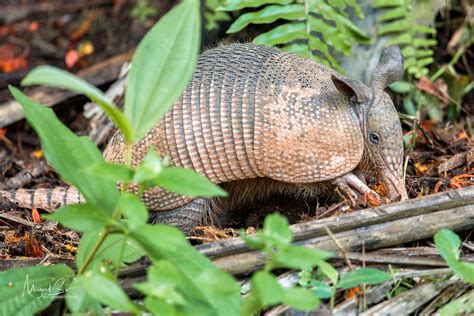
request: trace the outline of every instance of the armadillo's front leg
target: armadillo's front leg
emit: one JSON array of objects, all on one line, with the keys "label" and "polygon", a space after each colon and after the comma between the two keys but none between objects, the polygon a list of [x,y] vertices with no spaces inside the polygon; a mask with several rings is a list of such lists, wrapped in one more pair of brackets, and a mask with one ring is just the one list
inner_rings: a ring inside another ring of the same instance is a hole
[{"label": "armadillo's front leg", "polygon": [[380,196],[374,191],[369,188],[366,183],[353,173],[348,173],[331,181],[334,185],[348,196],[352,205],[355,206],[358,199],[360,195],[371,194],[375,197],[380,200]]},{"label": "armadillo's front leg", "polygon": [[196,226],[212,224],[214,219],[213,212],[212,212],[210,200],[199,198],[181,207],[167,211],[154,211],[150,212],[149,222],[155,224],[165,224],[174,226],[180,228],[185,235],[189,236],[193,233]]}]

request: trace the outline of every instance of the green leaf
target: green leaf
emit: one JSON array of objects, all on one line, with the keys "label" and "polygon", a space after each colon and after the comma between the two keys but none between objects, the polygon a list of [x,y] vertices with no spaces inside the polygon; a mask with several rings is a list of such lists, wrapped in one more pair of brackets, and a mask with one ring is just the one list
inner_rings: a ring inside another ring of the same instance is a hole
[{"label": "green leaf", "polygon": [[[118,260],[125,242],[125,247],[123,253],[122,262],[119,264],[127,263],[131,263],[141,258],[144,254],[143,250],[139,247],[135,241],[126,236],[117,234],[107,236],[103,243],[98,250],[89,267],[94,267],[101,264],[105,261],[116,264]],[[76,263],[79,269],[84,265],[86,259],[91,253],[103,233],[95,231],[97,232],[89,232],[84,234],[81,239],[79,244],[78,253],[76,257]]]},{"label": "green leaf", "polygon": [[282,6],[278,5],[269,5],[258,11],[243,14],[231,25],[227,31],[227,33],[235,33],[241,30],[250,24],[263,24],[272,23],[278,19],[293,20],[303,20],[306,16],[304,10],[304,6],[301,4],[291,4]]},{"label": "green leaf", "polygon": [[77,279],[73,279],[67,290],[67,293],[65,297],[68,308],[73,314],[80,314],[103,315],[103,310],[102,305],[92,296],[87,293],[84,288],[80,287]]},{"label": "green leaf", "polygon": [[128,182],[132,181],[134,174],[134,170],[127,166],[123,164],[110,163],[104,162],[99,162],[94,164],[86,169],[86,173],[94,175],[101,175],[101,177],[117,182]]},{"label": "green leaf", "polygon": [[391,278],[390,274],[380,270],[372,268],[362,268],[364,269],[359,269],[355,271],[349,272],[342,277],[336,287],[346,289],[355,287],[362,284],[378,284],[390,280]]},{"label": "green leaf", "polygon": [[279,267],[285,267],[293,269],[299,269],[303,270],[316,265],[321,261],[325,260],[331,257],[331,254],[328,252],[310,248],[298,246],[289,245],[280,249],[274,254],[273,259],[277,262]]},{"label": "green leaf", "polygon": [[187,196],[211,197],[220,196],[227,196],[227,193],[223,189],[195,171],[191,169],[168,167],[161,171],[157,177],[153,181],[153,185],[158,185],[166,189],[166,190]]},{"label": "green leaf", "polygon": [[[153,261],[166,260],[170,262],[180,273],[186,285],[180,290],[185,298],[194,298],[210,308],[218,315],[233,315],[240,314],[241,304],[240,289],[236,281],[228,274],[220,270],[206,257],[200,253],[188,243],[181,231],[177,228],[165,225],[145,225],[139,230],[131,232],[131,237],[145,250],[147,254]],[[207,281],[203,284],[198,281],[203,279],[203,274],[208,274],[205,278]],[[219,286],[210,286],[207,284],[219,284]],[[214,278],[214,281],[209,281],[209,277]]]},{"label": "green leaf", "polygon": [[315,280],[311,282],[311,285],[315,287],[314,288],[313,291],[315,295],[321,299],[328,299],[332,297],[333,293],[333,287],[319,280]]},{"label": "green leaf", "polygon": [[287,245],[291,242],[292,238],[292,233],[289,227],[287,218],[278,213],[274,213],[267,216],[264,221],[262,236],[265,240],[273,243],[278,246],[282,246]]},{"label": "green leaf", "polygon": [[58,264],[47,266],[39,266],[24,268],[15,268],[0,272],[0,315],[32,315],[37,313],[49,306],[56,296],[64,293],[65,288],[75,274],[67,265]]},{"label": "green leaf", "polygon": [[311,291],[298,287],[288,288],[284,291],[283,303],[295,309],[303,311],[310,311],[314,310],[319,306],[320,302],[319,298]]},{"label": "green leaf", "polygon": [[317,263],[320,272],[327,276],[333,283],[334,284],[336,284],[338,280],[339,276],[338,271],[330,264],[325,261],[321,261]]},{"label": "green leaf", "polygon": [[435,234],[434,239],[436,247],[448,265],[455,273],[461,277],[467,282],[474,284],[474,264],[466,262],[459,261],[461,241],[458,235],[451,231],[447,229],[441,229]]},{"label": "green leaf", "polygon": [[85,95],[94,102],[98,104],[102,109],[111,119],[120,130],[124,136],[126,140],[131,141],[133,137],[130,123],[126,117],[106,95],[99,89],[80,78],[70,73],[55,67],[47,66],[39,66],[27,74],[27,76],[22,80],[21,84],[26,86],[31,85],[43,85],[61,88]]},{"label": "green leaf", "polygon": [[112,280],[100,274],[89,272],[78,278],[78,285],[82,287],[89,295],[107,305],[113,309],[129,312],[138,313],[139,311],[138,307],[130,300],[126,294],[118,284],[117,281]]},{"label": "green leaf", "polygon": [[133,194],[126,192],[121,194],[121,196],[117,206],[120,210],[123,215],[127,218],[130,229],[136,229],[147,222],[148,216],[148,211],[143,203],[140,198]]},{"label": "green leaf", "polygon": [[385,12],[385,13],[381,15],[378,21],[380,23],[405,17],[407,13],[404,7],[395,7],[397,8],[390,9]]},{"label": "green leaf", "polygon": [[51,109],[34,102],[14,87],[9,87],[10,91],[17,101],[22,105],[26,118],[38,134],[47,160],[60,174],[63,179],[77,187],[88,202],[106,210],[111,214],[118,199],[118,193],[115,182],[108,179],[103,178],[99,175],[91,175],[86,173],[85,169],[92,165],[103,161],[102,154],[95,145],[89,138],[77,136],[60,122]]},{"label": "green leaf", "polygon": [[164,260],[160,260],[153,265],[149,270],[147,274],[149,282],[137,284],[134,286],[143,293],[158,299],[162,300],[171,305],[185,305],[185,300],[181,294],[177,290],[178,287],[183,281],[179,271],[168,261]]},{"label": "green leaf", "polygon": [[380,36],[387,34],[400,32],[405,31],[408,26],[409,28],[409,26],[406,20],[402,19],[403,20],[399,20],[384,24],[381,26],[377,34]]},{"label": "green leaf", "polygon": [[224,5],[218,8],[217,10],[228,11],[236,11],[245,8],[253,8],[258,7],[269,4],[275,4],[286,5],[290,4],[293,0],[227,0]]},{"label": "green leaf", "polygon": [[389,86],[391,90],[397,93],[400,93],[404,94],[408,93],[414,89],[415,89],[415,85],[410,82],[406,81],[397,81]]},{"label": "green leaf", "polygon": [[166,164],[158,155],[156,151],[152,145],[147,153],[145,157],[136,168],[132,181],[139,184],[143,184],[146,187],[150,187],[154,185],[151,183],[162,171],[166,165]]},{"label": "green leaf", "polygon": [[261,307],[265,308],[270,306],[281,302],[284,298],[285,293],[283,289],[277,281],[277,279],[273,275],[268,272],[263,271],[259,271],[254,273],[252,277],[250,282],[251,286],[251,290],[256,294],[259,300]]},{"label": "green leaf", "polygon": [[180,96],[188,83],[194,71],[200,46],[200,23],[199,0],[187,0],[175,7],[159,20],[156,24],[145,36],[138,46],[131,63],[131,68],[128,78],[128,84],[125,94],[125,114],[131,122],[134,140],[140,140],[168,110],[176,99]]},{"label": "green leaf", "polygon": [[49,220],[56,221],[69,228],[81,232],[89,232],[104,229],[106,225],[112,221],[112,217],[103,210],[90,203],[86,203],[84,204],[78,204],[66,205],[62,207],[54,213],[44,215]]},{"label": "green leaf", "polygon": [[288,43],[295,40],[300,39],[306,39],[308,36],[306,32],[306,23],[287,23],[276,27],[269,31],[261,34],[254,38],[253,43],[257,45],[261,45],[274,46],[274,45]]}]

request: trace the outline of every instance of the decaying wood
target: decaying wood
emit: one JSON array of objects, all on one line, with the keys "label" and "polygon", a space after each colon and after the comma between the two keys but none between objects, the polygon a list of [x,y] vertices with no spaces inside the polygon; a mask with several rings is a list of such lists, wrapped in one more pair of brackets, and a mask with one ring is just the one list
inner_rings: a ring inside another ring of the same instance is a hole
[{"label": "decaying wood", "polygon": [[460,282],[458,278],[455,276],[447,280],[435,282],[425,282],[412,289],[401,294],[392,299],[379,304],[360,314],[361,316],[384,315],[406,315],[411,313],[429,301],[450,285]]},{"label": "decaying wood", "polygon": [[[134,51],[133,49],[125,53],[113,57],[82,70],[77,73],[78,76],[86,80],[93,85],[100,86],[114,81],[119,75],[122,65],[130,60]],[[52,88],[42,87],[35,87],[30,89],[27,94],[30,98],[47,106],[53,106],[66,101],[77,94],[67,91]],[[20,104],[14,100],[11,100],[0,105],[0,128],[5,127],[24,118],[24,115]]]},{"label": "decaying wood", "polygon": [[[404,202],[381,206],[376,208],[363,210],[335,217],[328,218],[315,221],[310,221],[293,225],[291,227],[295,242],[326,235],[325,225],[334,233],[338,233],[377,224],[383,225],[388,222],[401,219],[406,219],[443,210],[451,209],[460,206],[470,205],[472,213],[474,213],[474,187],[468,187],[462,189],[440,193],[417,200],[412,199]],[[242,240],[235,238],[202,245],[197,247],[202,253],[211,258],[217,258],[250,250]],[[418,223],[421,227],[424,224]]]},{"label": "decaying wood", "polygon": [[460,282],[452,285],[448,287],[437,297],[428,304],[420,313],[420,315],[431,315],[435,314],[436,310],[437,310],[446,304],[452,299],[459,294],[464,292],[469,289],[469,285]]},{"label": "decaying wood", "polygon": [[[390,290],[392,286],[392,282],[388,282],[375,286],[367,290],[365,295],[367,304],[375,304],[381,301],[386,297],[386,293]],[[338,315],[343,316],[354,315],[358,315],[359,311],[358,296],[353,296],[353,297],[342,302],[336,306],[333,311],[333,315],[336,316]]]},{"label": "decaying wood", "polygon": [[[383,223],[376,224],[342,232],[335,234],[340,244],[348,251],[359,251],[364,241],[367,250],[375,249],[397,245],[403,243],[432,237],[438,229],[445,228],[456,230],[464,230],[474,228],[474,209],[471,204],[466,206],[456,207],[445,210],[401,219]],[[259,251],[246,251],[248,252],[217,258],[213,260],[216,265],[222,269],[236,275],[249,273],[263,266],[265,259],[264,255]],[[337,251],[338,249],[330,237],[325,236],[321,236],[301,241],[295,243],[299,245],[326,250]]]}]

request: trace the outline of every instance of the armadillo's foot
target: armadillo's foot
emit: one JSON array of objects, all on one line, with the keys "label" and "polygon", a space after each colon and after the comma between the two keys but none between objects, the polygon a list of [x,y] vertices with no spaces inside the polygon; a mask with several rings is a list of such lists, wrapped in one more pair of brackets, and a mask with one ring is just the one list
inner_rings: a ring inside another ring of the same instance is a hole
[{"label": "armadillo's foot", "polygon": [[366,183],[359,178],[359,177],[352,173],[349,173],[333,180],[332,183],[348,197],[350,202],[352,206],[356,206],[358,201],[360,197],[366,194],[371,194],[380,201],[380,196],[374,191],[369,188]]},{"label": "armadillo's foot", "polygon": [[182,230],[185,235],[189,236],[193,233],[196,226],[211,224],[214,220],[214,216],[212,216],[210,205],[210,201],[205,199],[197,199],[181,207],[167,211],[160,211],[150,212],[149,222],[155,224],[165,224],[175,226]]}]

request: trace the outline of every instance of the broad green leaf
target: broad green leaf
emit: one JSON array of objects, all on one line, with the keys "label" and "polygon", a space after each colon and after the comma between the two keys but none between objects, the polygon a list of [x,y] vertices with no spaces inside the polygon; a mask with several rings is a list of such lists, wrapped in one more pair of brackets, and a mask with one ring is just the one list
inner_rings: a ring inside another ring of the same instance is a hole
[{"label": "broad green leaf", "polygon": [[130,300],[126,294],[118,284],[118,282],[110,279],[100,274],[88,272],[84,275],[77,278],[77,284],[84,289],[91,296],[112,308],[113,309],[117,309],[121,311],[137,313],[139,312],[138,307]]},{"label": "broad green leaf", "polygon": [[145,305],[152,314],[153,315],[161,315],[172,316],[177,315],[176,307],[172,305],[161,299],[158,299],[150,296],[146,296],[145,301]]},{"label": "broad green leaf", "polygon": [[63,179],[77,187],[89,203],[94,204],[112,213],[118,198],[118,193],[115,182],[98,176],[93,176],[86,173],[85,169],[92,165],[103,161],[102,154],[91,140],[86,137],[79,137],[62,124],[51,109],[34,102],[17,89],[10,86],[10,91],[17,101],[22,105],[26,118],[38,134],[47,160],[60,174]]},{"label": "broad green leaf", "polygon": [[288,288],[284,290],[283,303],[297,310],[306,311],[310,311],[314,310],[319,306],[320,302],[319,298],[315,295],[312,291],[298,287],[294,287],[292,288]]},{"label": "broad green leaf", "polygon": [[132,132],[130,123],[123,113],[116,106],[102,91],[80,78],[70,73],[55,67],[47,66],[39,66],[27,74],[27,76],[22,80],[21,84],[26,86],[31,85],[43,85],[61,88],[85,95],[94,102],[98,104],[111,119],[120,130],[128,141],[132,141]]},{"label": "broad green leaf", "polygon": [[290,4],[293,0],[227,0],[223,6],[217,8],[217,10],[228,11],[236,11],[245,8],[253,8],[258,7],[269,4],[275,4],[286,5]]},{"label": "broad green leaf", "polygon": [[[186,286],[181,289],[184,297],[198,300],[213,310],[215,314],[222,315],[236,315],[240,314],[241,304],[240,289],[237,283],[231,276],[220,270],[206,257],[200,253],[189,244],[180,230],[174,227],[163,225],[145,225],[138,231],[132,231],[131,236],[145,251],[150,258],[154,261],[165,260],[169,261],[180,273],[184,280]],[[199,281],[204,273],[209,273],[209,271],[214,271],[206,276],[207,281],[202,285]],[[206,284],[219,284],[219,287],[209,286]],[[216,280],[209,281],[210,276]],[[225,289],[224,293],[221,289]]]},{"label": "broad green leaf", "polygon": [[337,270],[330,264],[325,261],[319,261],[317,264],[318,267],[320,272],[325,275],[335,284],[337,283],[339,275]]},{"label": "broad green leaf", "polygon": [[147,222],[148,216],[148,211],[143,203],[140,198],[133,194],[126,192],[122,193],[117,206],[120,210],[123,215],[127,218],[128,222],[128,227],[131,229],[136,229]]},{"label": "broad green leaf", "polygon": [[250,24],[263,24],[272,23],[278,19],[293,20],[303,20],[306,16],[304,10],[304,6],[301,4],[291,4],[282,6],[278,5],[269,5],[258,11],[243,14],[231,25],[227,31],[227,33],[235,33],[241,30]]},{"label": "broad green leaf", "polygon": [[56,221],[69,228],[81,232],[89,232],[104,229],[106,225],[112,222],[112,217],[103,210],[89,203],[79,204],[66,205],[62,207],[54,213],[45,215],[48,220]]},{"label": "broad green leaf", "polygon": [[[143,250],[136,244],[136,242],[125,236],[116,234],[118,235],[111,235],[107,236],[101,247],[98,250],[91,263],[91,267],[102,264],[105,261],[116,264],[118,260],[125,242],[125,247],[123,251],[122,263],[131,263],[141,258],[144,254]],[[84,265],[86,259],[91,253],[101,236],[102,232],[96,232],[89,232],[84,234],[81,239],[79,244],[78,253],[76,257],[76,263],[79,269]]]},{"label": "broad green leaf", "polygon": [[210,197],[221,196],[227,196],[227,193],[223,189],[195,171],[191,169],[169,167],[162,170],[157,177],[153,180],[153,184],[164,188],[169,191],[188,196]]},{"label": "broad green leaf", "polygon": [[412,36],[411,35],[406,33],[402,33],[394,38],[392,38],[387,42],[387,46],[394,45],[407,45],[411,44],[412,40]]},{"label": "broad green leaf", "polygon": [[415,47],[424,47],[433,46],[437,45],[437,40],[433,39],[419,38],[415,38],[414,40],[413,38],[412,45]]},{"label": "broad green leaf", "polygon": [[315,286],[314,287],[313,291],[315,295],[321,299],[328,299],[332,297],[333,293],[333,287],[319,280],[315,280],[311,282],[311,286]]},{"label": "broad green leaf", "polygon": [[384,24],[380,27],[377,34],[380,36],[387,34],[393,33],[397,33],[405,31],[409,25],[406,20],[402,19],[403,20],[399,20]]},{"label": "broad green leaf", "polygon": [[276,27],[271,30],[261,34],[254,38],[253,43],[257,45],[261,45],[274,46],[274,45],[288,43],[298,39],[306,39],[308,36],[306,32],[306,23],[287,23]]},{"label": "broad green leaf", "polygon": [[390,274],[380,270],[372,268],[362,268],[364,269],[359,269],[355,271],[349,272],[342,277],[336,287],[346,289],[355,287],[362,284],[378,284],[390,280],[391,278]]},{"label": "broad green leaf", "polygon": [[109,179],[116,182],[130,182],[133,178],[134,170],[127,166],[123,164],[110,163],[104,162],[99,162],[86,169],[87,173],[94,175],[99,175],[104,178]]},{"label": "broad green leaf", "polygon": [[278,246],[282,246],[287,245],[291,242],[292,238],[292,233],[289,227],[289,224],[287,218],[278,213],[274,213],[267,216],[264,221],[263,230],[261,233],[263,238],[265,238],[265,241],[270,242]]},{"label": "broad green leaf", "polygon": [[303,57],[307,58],[311,58],[312,52],[308,45],[305,43],[294,43],[292,44],[286,45],[281,47],[281,50],[297,54]]},{"label": "broad green leaf", "polygon": [[37,313],[49,306],[56,296],[64,293],[66,287],[73,277],[74,273],[72,269],[65,265],[58,264],[47,266],[39,266],[24,268],[15,268],[0,272],[0,315],[32,315]]},{"label": "broad green leaf", "polygon": [[145,36],[138,46],[131,62],[131,68],[128,78],[128,84],[125,94],[125,114],[131,122],[134,140],[140,140],[168,110],[176,99],[180,96],[188,83],[194,71],[200,46],[200,12],[198,0],[186,0],[175,7],[159,20],[156,24]]},{"label": "broad green leaf", "polygon": [[461,240],[458,235],[451,231],[447,229],[440,229],[434,236],[434,240],[436,247],[445,261],[449,264],[454,261],[459,261],[459,250],[461,246]]},{"label": "broad green leaf", "polygon": [[250,247],[254,249],[264,249],[265,247],[265,242],[258,234],[255,236],[249,236],[244,229],[241,229],[239,233],[239,237]]},{"label": "broad green leaf", "polygon": [[100,302],[96,300],[93,296],[89,295],[85,289],[79,286],[77,279],[75,278],[68,287],[66,296],[65,297],[68,308],[73,314],[85,314],[89,313],[93,315],[102,315],[104,314],[102,306]]},{"label": "broad green leaf", "polygon": [[251,291],[255,293],[259,299],[260,305],[263,308],[279,303],[284,299],[285,294],[283,289],[274,276],[268,272],[263,271],[259,271],[254,273],[252,277],[250,282],[251,286]]},{"label": "broad green leaf", "polygon": [[461,277],[467,282],[474,284],[474,264],[472,263],[459,261],[460,250],[461,244],[461,240],[457,234],[447,229],[441,229],[435,234],[434,239],[436,247],[445,261],[448,265],[455,273]]},{"label": "broad green leaf", "polygon": [[289,245],[280,249],[274,254],[273,258],[277,263],[279,267],[285,267],[293,269],[306,269],[312,267],[316,265],[321,261],[325,260],[331,257],[331,254],[327,252],[306,247]]},{"label": "broad green leaf", "polygon": [[143,293],[166,302],[171,305],[184,305],[186,301],[183,297],[177,290],[177,289],[183,281],[179,271],[168,261],[164,260],[160,260],[153,265],[148,271],[147,276],[147,282],[145,283],[136,284],[135,287],[136,288]]}]

